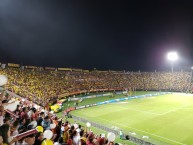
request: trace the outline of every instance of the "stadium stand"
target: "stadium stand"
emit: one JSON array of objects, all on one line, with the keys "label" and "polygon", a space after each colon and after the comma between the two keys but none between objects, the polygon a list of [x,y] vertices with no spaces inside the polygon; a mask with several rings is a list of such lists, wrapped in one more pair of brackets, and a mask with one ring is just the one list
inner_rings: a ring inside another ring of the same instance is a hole
[{"label": "stadium stand", "polygon": [[167,72],[126,72],[104,71],[96,71],[98,70],[88,72],[80,71],[59,71],[47,70],[31,69],[9,68],[0,69],[0,74],[3,74],[9,77],[9,82],[5,88],[36,103],[42,106],[46,106],[49,102],[53,102],[60,98],[67,96],[76,94],[103,91],[108,91],[123,90],[133,88],[137,90],[157,91],[161,90],[168,91],[172,91],[185,92],[189,88],[191,81],[191,72],[173,72],[175,73]]},{"label": "stadium stand", "polygon": [[[16,98],[1,91],[0,110],[0,144],[19,145],[29,144],[30,145],[51,145],[56,143],[58,145],[62,144],[75,145],[84,145],[91,144],[95,145],[110,144],[115,144],[111,142],[108,142],[107,138],[103,138],[100,136],[96,136],[94,133],[82,128],[79,124],[71,124],[67,121],[63,123],[62,120],[57,118],[55,114],[51,113],[48,109],[43,110],[34,107],[34,103],[44,107],[48,105],[48,103],[53,102],[62,97],[76,94],[103,91],[128,90],[131,88],[135,88],[137,90],[154,90],[177,91],[182,92],[187,90],[190,86],[192,78],[191,72],[176,72],[172,73],[168,72],[129,72],[107,71],[90,71],[67,69],[61,71],[58,69],[47,70],[42,68],[33,67],[31,68],[8,67],[0,69],[0,74],[6,75],[9,79],[8,84],[3,88],[30,100],[29,102],[22,101],[22,99]],[[5,111],[4,107],[11,98],[18,102],[17,107],[14,111],[15,112]],[[51,138],[45,139],[43,138],[43,134],[46,134],[44,130],[48,130],[49,133],[53,134]],[[35,128],[39,131],[34,133],[34,128]]]}]

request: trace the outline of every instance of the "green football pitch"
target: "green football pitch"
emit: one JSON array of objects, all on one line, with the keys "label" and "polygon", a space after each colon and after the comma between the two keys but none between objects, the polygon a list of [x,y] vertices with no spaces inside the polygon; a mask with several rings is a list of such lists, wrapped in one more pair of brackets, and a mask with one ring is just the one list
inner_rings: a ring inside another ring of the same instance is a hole
[{"label": "green football pitch", "polygon": [[123,132],[133,136],[141,138],[143,137],[147,137],[146,140],[151,142],[155,142],[157,144],[167,144],[178,145],[185,144],[189,145],[193,144],[193,94],[177,93],[172,94],[162,95],[161,96],[149,97],[131,100],[98,106],[72,111],[71,114],[78,116],[99,124],[104,125],[111,128],[115,127],[123,130]]}]

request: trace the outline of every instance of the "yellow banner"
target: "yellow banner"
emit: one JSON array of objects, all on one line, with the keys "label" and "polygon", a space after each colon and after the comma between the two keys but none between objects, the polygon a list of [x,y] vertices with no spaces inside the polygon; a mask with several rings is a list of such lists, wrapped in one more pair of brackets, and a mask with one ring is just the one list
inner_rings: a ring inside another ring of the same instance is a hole
[{"label": "yellow banner", "polygon": [[72,69],[70,68],[58,68],[58,70],[65,71],[72,71]]},{"label": "yellow banner", "polygon": [[83,72],[88,73],[90,71],[88,70],[83,70]]},{"label": "yellow banner", "polygon": [[25,66],[25,68],[30,69],[35,69],[39,67],[34,66]]},{"label": "yellow banner", "polygon": [[56,68],[50,67],[45,67],[46,70],[56,70]]},{"label": "yellow banner", "polygon": [[82,72],[82,69],[72,69],[72,71]]},{"label": "yellow banner", "polygon": [[21,66],[18,64],[12,63],[8,63],[8,66],[11,67],[17,67],[17,68]]}]

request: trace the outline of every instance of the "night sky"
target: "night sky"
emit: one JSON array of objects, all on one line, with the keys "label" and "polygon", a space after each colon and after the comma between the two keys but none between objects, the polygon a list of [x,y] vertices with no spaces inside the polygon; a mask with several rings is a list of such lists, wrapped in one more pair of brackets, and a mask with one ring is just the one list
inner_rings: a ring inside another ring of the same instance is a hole
[{"label": "night sky", "polygon": [[193,65],[193,4],[187,1],[155,0],[145,0],[141,1],[135,0],[132,1],[128,0],[107,1],[81,0],[77,1],[69,0],[17,0],[0,0],[0,62],[12,62],[27,65],[63,67],[67,67],[87,69],[91,70],[95,68],[99,70],[118,70],[139,71],[170,70],[170,62],[165,58],[168,51],[177,51],[180,58],[174,65],[174,69],[186,68]]}]

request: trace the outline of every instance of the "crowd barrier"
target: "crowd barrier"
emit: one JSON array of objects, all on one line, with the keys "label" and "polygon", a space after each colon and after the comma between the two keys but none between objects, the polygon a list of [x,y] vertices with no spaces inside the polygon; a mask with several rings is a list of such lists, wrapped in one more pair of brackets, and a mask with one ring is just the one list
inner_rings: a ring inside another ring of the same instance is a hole
[{"label": "crowd barrier", "polygon": [[74,101],[82,99],[86,99],[99,97],[108,96],[112,95],[112,93],[108,93],[104,94],[92,95],[80,97],[76,98],[72,98],[69,100]]},{"label": "crowd barrier", "polygon": [[[115,134],[117,136],[119,136],[119,130],[115,130],[106,126],[99,124],[95,122],[90,121],[84,118],[79,117],[72,115],[71,115],[74,120],[79,121],[85,123],[90,122],[92,126],[93,126],[100,129],[105,131],[107,132],[111,132]],[[123,135],[123,139],[126,139],[132,142],[142,145],[156,145],[152,143],[141,139],[135,137],[130,135],[124,134]]]},{"label": "crowd barrier", "polygon": [[111,100],[106,101],[102,102],[98,102],[97,105],[101,105],[111,103],[122,101],[130,100],[140,98],[150,97],[155,96],[161,95],[170,94],[170,92],[159,92],[161,93],[148,94],[137,96],[131,96],[123,98],[122,98]]},{"label": "crowd barrier", "polygon": [[[131,96],[123,98],[115,99],[102,102],[99,102],[94,104],[90,104],[82,106],[78,106],[77,105],[76,110],[78,109],[81,109],[90,107],[100,105],[108,104],[109,103],[113,103],[121,101],[132,100],[133,99],[142,98],[156,96],[168,94],[172,93],[170,92],[159,92],[152,94],[148,94],[136,96]],[[100,96],[104,96],[107,94],[101,94]],[[93,96],[97,97],[96,95]],[[99,94],[98,96],[99,98]]]}]

